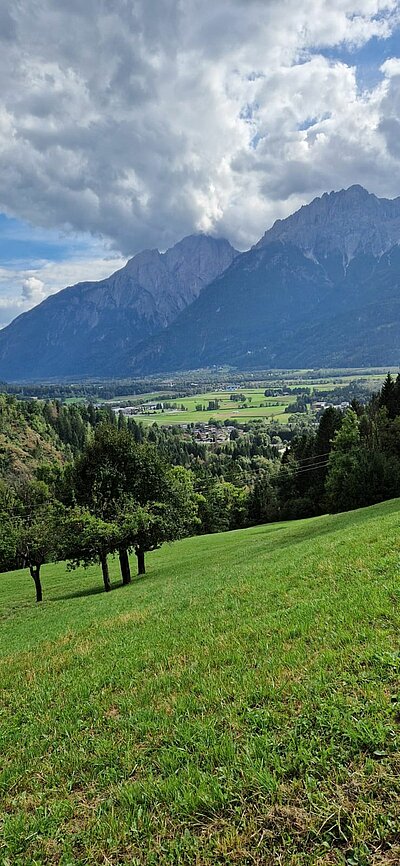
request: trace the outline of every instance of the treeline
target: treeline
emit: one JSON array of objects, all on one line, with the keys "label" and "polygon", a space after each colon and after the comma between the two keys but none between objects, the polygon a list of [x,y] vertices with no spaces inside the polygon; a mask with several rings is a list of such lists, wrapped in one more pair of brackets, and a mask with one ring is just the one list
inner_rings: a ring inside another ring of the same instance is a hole
[{"label": "treeline", "polygon": [[400,495],[400,375],[394,381],[389,373],[381,390],[365,406],[353,399],[351,406],[345,413],[332,407],[323,412],[316,431],[309,430],[295,436],[284,454],[277,474],[261,473],[250,493],[249,519],[257,522],[313,516],[324,513],[344,511],[377,503]]},{"label": "treeline", "polygon": [[80,382],[76,384],[50,383],[41,384],[29,383],[20,384],[0,382],[0,392],[16,396],[20,399],[62,400],[82,398],[86,400],[92,400],[96,401],[113,399],[127,394],[136,395],[146,394],[150,391],[157,390],[161,387],[169,390],[168,386],[156,380],[112,380],[105,382]]}]

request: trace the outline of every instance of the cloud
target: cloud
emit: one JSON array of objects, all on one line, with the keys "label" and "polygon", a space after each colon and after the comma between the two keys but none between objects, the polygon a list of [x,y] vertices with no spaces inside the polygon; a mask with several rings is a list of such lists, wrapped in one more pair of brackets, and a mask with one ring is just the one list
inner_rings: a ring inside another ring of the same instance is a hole
[{"label": "cloud", "polygon": [[23,279],[22,286],[22,299],[29,302],[38,303],[46,297],[46,293],[44,291],[44,285],[43,281],[33,276]]},{"label": "cloud", "polygon": [[378,194],[395,195],[400,191],[400,156],[396,147],[397,61],[388,58],[382,67],[382,80],[370,91],[359,91],[356,69],[323,54],[343,44],[355,52],[373,38],[386,39],[399,24],[398,0],[269,0],[139,0],[135,2],[99,0],[38,0],[32,5],[3,0],[0,24],[4,37],[0,54],[0,209],[39,226],[89,233],[104,238],[125,256],[148,246],[167,247],[184,235],[200,229],[226,235],[242,249],[256,240],[271,223],[322,191],[360,182]]},{"label": "cloud", "polygon": [[400,75],[400,58],[392,57],[385,61],[381,66],[381,70],[388,79],[395,77]]}]

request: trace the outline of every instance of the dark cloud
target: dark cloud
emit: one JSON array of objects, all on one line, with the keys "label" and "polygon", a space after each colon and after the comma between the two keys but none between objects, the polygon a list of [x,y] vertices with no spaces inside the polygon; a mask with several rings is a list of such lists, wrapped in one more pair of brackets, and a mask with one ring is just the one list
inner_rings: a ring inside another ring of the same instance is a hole
[{"label": "dark cloud", "polygon": [[318,55],[318,46],[361,45],[375,35],[385,37],[395,28],[398,3],[391,0],[344,0],[338,5],[326,0],[286,0],[283,11],[279,0],[139,0],[40,0],[23,4],[3,0],[0,23],[3,41],[0,59],[0,209],[42,226],[70,229],[103,237],[126,255],[146,246],[166,247],[188,232],[201,229],[227,235],[235,243],[244,247],[259,237],[274,217],[283,216],[312,195],[351,182],[363,182],[377,193],[397,194],[400,186],[400,165],[395,145],[397,112],[394,93],[393,67],[382,70],[386,80],[369,93],[359,93],[355,72],[343,63]]}]

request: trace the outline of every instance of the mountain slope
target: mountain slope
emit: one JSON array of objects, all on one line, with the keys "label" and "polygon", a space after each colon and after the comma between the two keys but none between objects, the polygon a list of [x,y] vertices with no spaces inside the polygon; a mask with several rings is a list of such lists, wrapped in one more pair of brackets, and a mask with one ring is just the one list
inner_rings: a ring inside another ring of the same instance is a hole
[{"label": "mountain slope", "polygon": [[56,464],[62,462],[67,452],[63,444],[53,429],[46,420],[43,413],[43,405],[38,402],[32,403],[18,401],[14,398],[0,393],[0,482],[4,481],[8,484],[16,484],[31,478],[40,464]]},{"label": "mountain slope", "polygon": [[118,560],[109,564],[115,589],[104,597],[98,565],[69,574],[63,563],[43,566],[43,609],[35,609],[32,580],[27,570],[0,576],[0,673],[2,685],[3,862],[15,865],[65,863],[201,864],[205,866],[250,864],[394,866],[400,859],[399,816],[399,600],[398,499],[358,511],[187,539],[149,554],[149,576],[119,589]]},{"label": "mountain slope", "polygon": [[355,255],[366,253],[378,257],[395,245],[400,240],[400,197],[391,200],[378,198],[359,185],[354,185],[346,190],[328,193],[306,205],[284,220],[277,220],[256,245],[256,249],[278,241],[295,245],[322,264],[329,256],[337,255],[345,267]]},{"label": "mountain slope", "polygon": [[334,366],[397,364],[399,360],[400,334],[400,253],[397,243],[400,239],[400,199],[382,201],[358,186],[315,200],[284,221],[278,221],[249,252],[238,256],[226,272],[212,283],[164,332],[141,345],[131,360],[131,371],[143,373],[192,368],[226,363],[243,368],[259,367]]},{"label": "mountain slope", "polygon": [[226,269],[237,254],[228,241],[203,235],[187,237],[162,255],[156,250],[143,251],[129,261],[125,267],[100,282],[85,282],[67,288],[43,301],[40,305],[19,317],[0,333],[0,379],[32,378],[74,375],[113,375],[120,363],[120,358],[132,352],[139,341],[167,326],[187,304],[193,301],[207,284]]},{"label": "mountain slope", "polygon": [[219,279],[208,286],[197,300],[181,314],[173,325],[141,346],[132,360],[132,372],[150,372],[192,368],[225,363],[247,367],[254,351],[264,350],[269,354],[268,366],[273,366],[274,356],[272,349],[278,321],[282,339],[293,333],[294,321],[306,325],[316,308],[322,306],[329,296],[330,284],[321,267],[306,257],[295,247],[276,243],[262,249],[242,254]]}]

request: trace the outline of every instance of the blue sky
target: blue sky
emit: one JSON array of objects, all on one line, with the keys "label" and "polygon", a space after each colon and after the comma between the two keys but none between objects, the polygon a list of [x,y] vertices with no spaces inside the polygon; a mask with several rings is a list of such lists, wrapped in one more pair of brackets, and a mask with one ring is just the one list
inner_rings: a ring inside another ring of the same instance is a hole
[{"label": "blue sky", "polygon": [[102,278],[123,265],[128,257],[147,247],[164,250],[189,233],[204,231],[228,238],[238,249],[247,249],[278,218],[283,218],[322,192],[359,183],[378,195],[395,198],[400,192],[400,0],[284,0],[278,0],[139,0],[133,5],[121,0],[99,6],[97,0],[54,4],[54,0],[38,0],[33,4],[2,0],[0,14],[0,327],[62,287],[82,280]]},{"label": "blue sky", "polygon": [[324,49],[320,52],[332,60],[339,60],[350,66],[355,66],[359,88],[368,88],[373,87],[383,80],[384,76],[380,69],[384,62],[391,57],[400,57],[400,28],[396,28],[392,35],[384,39],[373,37],[360,47],[342,45],[329,49]]},{"label": "blue sky", "polygon": [[101,279],[125,264],[126,258],[111,250],[109,242],[94,238],[88,234],[80,234],[52,229],[45,229],[8,216],[3,213],[0,217],[0,327],[5,325],[21,312],[40,302],[48,295],[78,281],[90,279]]},{"label": "blue sky", "polygon": [[2,267],[13,269],[17,266],[21,267],[32,268],[44,261],[60,262],[66,259],[79,258],[93,253],[98,247],[89,236],[68,235],[64,232],[36,227],[21,220],[0,213],[0,263]]}]

